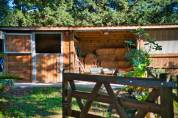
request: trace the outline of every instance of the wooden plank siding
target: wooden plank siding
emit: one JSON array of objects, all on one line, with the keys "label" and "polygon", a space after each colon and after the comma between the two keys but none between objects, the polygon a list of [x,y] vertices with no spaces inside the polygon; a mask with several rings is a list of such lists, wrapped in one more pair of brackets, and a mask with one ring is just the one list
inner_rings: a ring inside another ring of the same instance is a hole
[{"label": "wooden plank siding", "polygon": [[36,58],[37,60],[36,59],[37,63],[36,61],[37,65],[36,64],[37,68],[37,73],[36,78],[37,76],[37,81],[43,82],[46,83],[54,83],[59,82],[60,79],[59,74],[60,73],[59,68],[60,68],[59,61],[59,54],[38,54]]},{"label": "wooden plank siding", "polygon": [[[30,34],[9,34],[7,33],[5,37],[6,38],[5,45],[5,54],[6,52],[5,59],[5,70],[10,73],[17,75],[23,79],[20,81],[26,81],[31,82],[32,80],[32,56],[30,55],[31,51],[30,38],[31,40]],[[11,54],[12,53],[14,54]]]},{"label": "wooden plank siding", "polygon": [[178,43],[176,42],[175,42],[174,46],[170,45],[171,44],[167,42],[172,41],[178,41],[178,30],[174,29],[161,29],[163,30],[159,29],[161,30],[148,30],[148,31],[152,37],[156,39],[156,42],[157,40],[159,44],[159,41],[165,41],[165,43],[162,48],[163,48],[163,51],[157,52],[153,52],[151,58],[151,66],[155,68],[160,68],[164,69],[168,72],[175,74],[178,74],[178,51],[175,49],[178,47]]},{"label": "wooden plank siding", "polygon": [[32,63],[31,65],[32,59],[30,55],[6,55],[5,58],[6,61],[5,64],[6,71],[14,74],[17,75],[23,79],[21,81],[31,82],[32,80]]},{"label": "wooden plank siding", "polygon": [[31,52],[30,41],[30,35],[6,35],[6,51],[11,52]]}]

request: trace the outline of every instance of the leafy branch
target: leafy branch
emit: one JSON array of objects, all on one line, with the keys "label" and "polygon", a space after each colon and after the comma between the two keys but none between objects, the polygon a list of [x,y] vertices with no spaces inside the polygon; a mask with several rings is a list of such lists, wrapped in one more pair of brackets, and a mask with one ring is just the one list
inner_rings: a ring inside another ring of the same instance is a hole
[{"label": "leafy branch", "polygon": [[162,50],[162,46],[157,43],[155,39],[150,36],[149,33],[148,33],[143,29],[139,28],[139,29],[132,31],[135,35],[137,40],[144,40],[145,44],[146,45],[148,46],[148,50],[142,49],[144,48],[136,49],[131,49],[131,47],[135,46],[135,42],[134,44],[133,40],[125,41],[125,42],[127,46],[128,49],[129,47],[129,51],[126,55],[126,58],[129,60],[133,67],[133,71],[126,74],[128,75],[125,76],[143,77],[147,75],[145,74],[147,69],[150,64],[150,56],[149,52],[152,50]]}]

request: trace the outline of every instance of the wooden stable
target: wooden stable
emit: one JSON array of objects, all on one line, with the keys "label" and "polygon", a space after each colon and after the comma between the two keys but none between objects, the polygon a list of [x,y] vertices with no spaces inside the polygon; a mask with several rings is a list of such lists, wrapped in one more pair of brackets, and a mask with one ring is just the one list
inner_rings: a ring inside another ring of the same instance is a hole
[{"label": "wooden stable", "polygon": [[[151,36],[157,39],[157,41],[164,45],[163,48],[166,49],[161,52],[156,53],[152,53],[151,59],[152,60],[151,66],[158,68],[162,68],[169,72],[178,73],[178,48],[175,47],[178,46],[178,25],[158,25],[154,26],[128,26],[106,27],[1,27],[0,30],[2,35],[0,35],[3,40],[3,47],[5,55],[5,71],[17,74],[24,79],[21,80],[31,82],[33,81],[50,83],[49,82],[62,82],[62,75],[61,71],[64,69],[68,72],[73,72],[78,73],[85,72],[89,72],[90,68],[97,67],[109,68],[114,69],[118,69],[122,71],[129,71],[131,67],[127,60],[126,62],[125,55],[127,52],[124,41],[129,40],[134,40],[137,46],[142,44],[136,41],[136,37],[130,31],[140,28],[142,28],[149,32]],[[137,48],[136,46],[131,48]],[[173,49],[170,47],[174,47]]]},{"label": "wooden stable", "polygon": [[[174,118],[173,103],[173,96],[172,89],[177,87],[176,86],[175,82],[172,82],[170,77],[169,79],[168,76],[164,75],[159,78],[160,79],[150,78],[127,78],[116,76],[91,75],[81,74],[68,73],[64,73],[63,88],[63,97],[62,101],[63,107],[63,118],[66,118],[70,116],[72,117],[81,118],[103,118],[100,116],[98,116],[94,114],[90,114],[88,113],[90,109],[93,102],[96,101],[110,104],[116,111],[120,118],[128,118],[128,115],[125,109],[126,108],[135,109],[136,111],[134,115],[131,117],[138,118],[144,118],[148,112],[152,112],[155,113],[160,114],[162,118]],[[113,88],[112,90],[111,84],[117,84],[141,87],[146,88],[150,88],[150,92],[148,98],[143,102],[139,102],[138,100],[129,98],[128,97],[124,97],[120,94],[115,94],[119,92],[114,93]],[[76,81],[94,82],[95,84],[92,90],[87,92],[76,89],[75,82]],[[73,110],[72,107],[72,98],[75,98],[77,102],[80,109],[79,111]],[[107,95],[102,95],[99,91],[102,85],[106,88]],[[158,97],[160,97],[160,103],[157,103]],[[84,99],[86,100],[85,104],[81,101]]]}]

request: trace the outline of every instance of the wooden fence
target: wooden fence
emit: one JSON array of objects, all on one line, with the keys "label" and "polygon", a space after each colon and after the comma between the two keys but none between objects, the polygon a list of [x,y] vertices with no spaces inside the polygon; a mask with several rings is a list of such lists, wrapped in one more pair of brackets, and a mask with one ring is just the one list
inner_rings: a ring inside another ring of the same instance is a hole
[{"label": "wooden fence", "polygon": [[[172,89],[176,87],[176,86],[175,82],[171,82],[171,78],[165,75],[164,76],[160,76],[160,79],[145,78],[127,78],[115,76],[93,75],[80,74],[68,73],[64,73],[63,76],[63,97],[62,101],[63,107],[63,118],[70,116],[78,118],[102,118],[101,116],[97,116],[93,114],[88,113],[90,108],[93,101],[103,102],[104,103],[108,103],[115,109],[116,109],[117,114],[122,118],[128,118],[128,114],[126,112],[124,108],[132,108],[137,110],[137,111],[133,117],[138,118],[144,118],[147,113],[151,112],[159,114],[164,118],[173,118],[174,116],[173,103],[173,96]],[[118,84],[136,86],[147,88],[152,88],[146,101],[142,102],[137,101],[137,100],[124,97],[117,96],[114,92],[111,86],[111,84]],[[86,92],[82,92],[77,90],[75,84],[75,80],[88,82],[92,82],[96,83],[94,87],[90,93]],[[80,109],[80,111],[72,110],[71,105],[72,107],[72,100],[73,96],[76,100]],[[100,89],[103,84],[105,88],[108,94],[109,95],[103,95],[99,93],[99,89]],[[157,100],[160,95],[160,104],[156,103],[156,99]],[[82,103],[82,99],[86,99],[86,103],[85,105]]]}]

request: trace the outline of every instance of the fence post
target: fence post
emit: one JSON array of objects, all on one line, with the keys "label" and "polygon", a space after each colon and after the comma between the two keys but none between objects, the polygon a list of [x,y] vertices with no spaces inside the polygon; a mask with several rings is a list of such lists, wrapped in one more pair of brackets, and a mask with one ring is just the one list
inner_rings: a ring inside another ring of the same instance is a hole
[{"label": "fence post", "polygon": [[[161,112],[162,118],[174,118],[173,102],[172,92],[172,88],[167,88],[169,87],[162,86],[160,89],[160,96]],[[166,81],[170,79],[170,76],[167,74],[165,73],[160,75],[160,79],[163,81]]]},{"label": "fence post", "polygon": [[177,84],[176,82],[177,86],[176,84],[177,93],[177,97],[178,95],[178,75],[176,75],[176,80]]},{"label": "fence post", "polygon": [[68,97],[68,83],[66,79],[64,77],[64,73],[63,71],[63,75],[62,88],[62,113],[63,117],[62,115],[63,118],[67,118],[68,102],[68,99],[67,101]]}]

